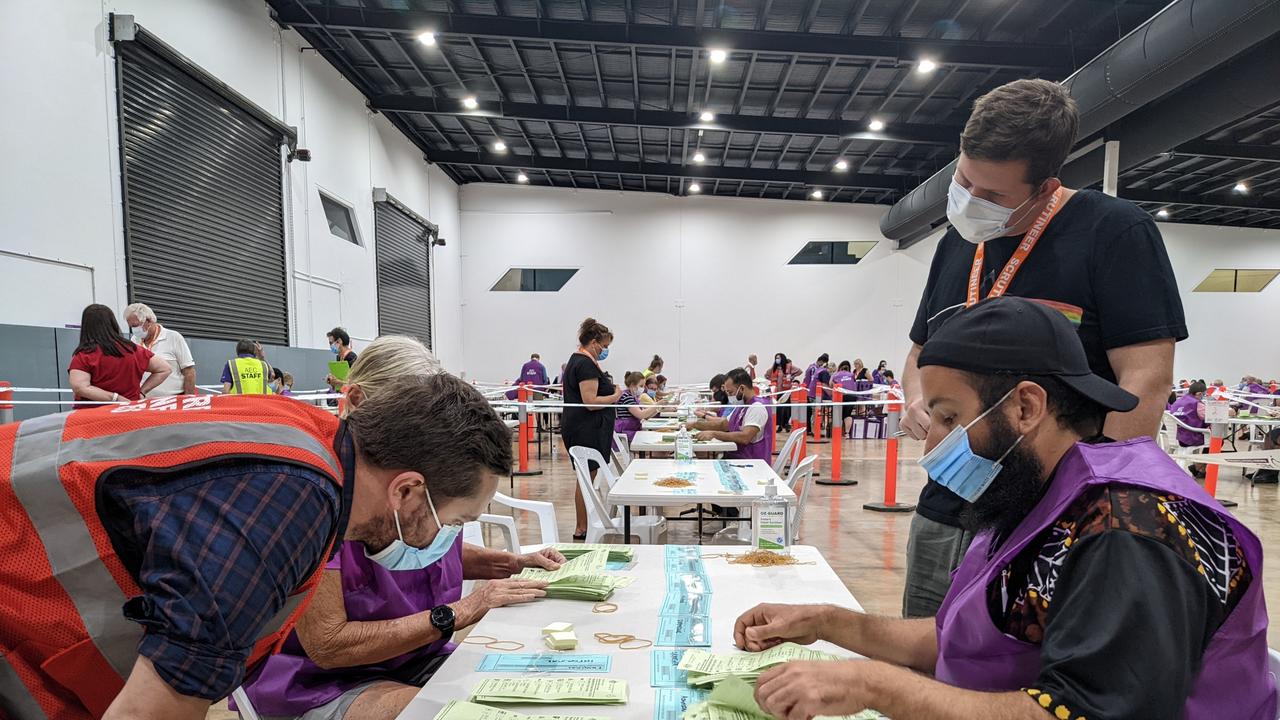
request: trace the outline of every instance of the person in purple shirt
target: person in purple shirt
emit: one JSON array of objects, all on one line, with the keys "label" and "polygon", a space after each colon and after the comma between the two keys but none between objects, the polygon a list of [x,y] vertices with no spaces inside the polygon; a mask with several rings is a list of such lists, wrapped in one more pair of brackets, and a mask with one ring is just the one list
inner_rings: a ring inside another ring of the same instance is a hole
[{"label": "person in purple shirt", "polygon": [[[1203,381],[1195,381],[1189,387],[1187,393],[1176,399],[1169,407],[1169,413],[1189,428],[1204,429],[1208,427],[1205,418],[1204,396],[1207,388]],[[1176,434],[1179,445],[1184,448],[1203,449],[1207,442],[1207,435],[1180,425]],[[1196,478],[1203,478],[1205,474],[1205,466],[1201,464],[1191,464],[1188,469]]]},{"label": "person in purple shirt", "polygon": [[758,395],[748,372],[742,368],[735,368],[726,373],[723,387],[731,408],[726,416],[708,417],[696,422],[692,428],[700,431],[694,438],[699,441],[716,440],[734,442],[738,448],[724,457],[731,459],[759,459],[771,464],[773,448],[772,416],[768,399]]},{"label": "person in purple shirt", "polygon": [[539,386],[544,386],[548,384],[548,378],[546,368],[540,361],[540,355],[537,353],[533,353],[528,361],[521,368],[518,382],[522,382]]},{"label": "person in purple shirt", "polygon": [[[831,380],[832,387],[839,387],[847,393],[857,389],[857,383],[849,361],[845,360],[839,364],[837,372],[832,375]],[[845,438],[851,438],[854,414],[847,408],[842,414],[843,433]],[[852,401],[860,399],[856,396],[845,396],[844,401]]]},{"label": "person in purple shirt", "polygon": [[734,644],[755,652],[786,642],[830,641],[867,659],[783,662],[759,676],[754,697],[766,715],[789,718],[849,715],[871,707],[892,718],[1044,720],[1090,718],[1158,718],[1275,720],[1277,688],[1269,670],[1262,543],[1146,436],[1116,443],[1099,436],[1107,412],[1131,412],[1139,397],[1092,372],[1076,329],[1057,309],[1008,295],[961,309],[931,335],[918,354],[919,382],[932,419],[921,464],[940,482],[972,503],[964,521],[977,535],[958,568],[936,618],[879,617],[829,605],[761,604],[737,618]]}]

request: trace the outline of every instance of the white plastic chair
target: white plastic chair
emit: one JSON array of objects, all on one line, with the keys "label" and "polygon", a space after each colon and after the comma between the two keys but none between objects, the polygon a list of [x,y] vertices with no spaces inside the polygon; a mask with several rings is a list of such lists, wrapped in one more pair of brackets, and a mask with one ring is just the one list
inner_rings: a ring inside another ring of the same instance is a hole
[{"label": "white plastic chair", "polygon": [[812,481],[814,469],[817,459],[817,455],[810,455],[802,460],[792,468],[785,482],[796,496],[796,502],[793,514],[792,529],[793,543],[800,540],[800,527],[804,514],[804,510],[807,497]]},{"label": "white plastic chair", "polygon": [[786,478],[790,467],[795,463],[799,453],[800,443],[805,433],[804,429],[798,429],[790,432],[781,450],[774,461],[772,468],[780,478]]},{"label": "white plastic chair", "polygon": [[1160,433],[1158,439],[1163,450],[1167,453],[1172,454],[1178,451],[1179,446],[1176,439],[1177,421],[1169,412],[1165,411],[1162,416]]},{"label": "white plastic chair", "polygon": [[[597,484],[592,482],[589,469],[591,461],[599,466],[598,474],[604,477],[606,486],[611,488],[616,479],[610,480],[612,471],[597,450],[580,446],[576,446],[569,449],[579,486],[584,497],[588,518],[587,543],[599,543],[609,536],[620,538],[624,535],[623,521],[611,514]],[[666,535],[666,520],[659,515],[637,515],[633,514],[631,521],[631,534],[645,544],[662,544]]]},{"label": "white plastic chair", "polygon": [[625,434],[615,432],[613,436],[613,448],[612,459],[615,460],[617,473],[620,475],[632,461],[633,457],[629,447],[629,442]]},{"label": "white plastic chair", "polygon": [[512,497],[499,492],[494,495],[493,502],[515,510],[530,512],[536,516],[539,528],[539,544],[525,547],[534,550],[559,543],[558,531],[554,504],[544,501],[528,500]]},{"label": "white plastic chair", "polygon": [[242,720],[260,720],[243,687],[238,687],[231,696],[236,705],[236,712]]}]

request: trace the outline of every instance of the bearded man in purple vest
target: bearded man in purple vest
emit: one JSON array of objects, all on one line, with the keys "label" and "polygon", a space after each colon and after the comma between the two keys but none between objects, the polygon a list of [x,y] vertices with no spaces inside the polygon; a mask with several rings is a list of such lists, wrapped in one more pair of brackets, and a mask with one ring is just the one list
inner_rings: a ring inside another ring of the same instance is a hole
[{"label": "bearded man in purple vest", "polygon": [[821,638],[863,655],[869,660],[784,663],[759,677],[755,697],[764,711],[785,719],[846,715],[871,707],[894,718],[987,718],[1035,720],[1089,718],[1162,718],[1270,720],[1276,717],[1276,689],[1267,667],[1267,615],[1263,593],[1263,558],[1260,540],[1205,492],[1148,437],[1120,442],[1098,437],[1106,411],[1127,412],[1138,404],[1137,397],[1091,372],[1077,333],[1062,313],[1022,298],[999,297],[960,311],[931,336],[919,356],[924,401],[932,420],[922,463],[933,478],[972,503],[964,520],[977,535],[957,570],[937,618],[903,619],[870,616],[831,606],[760,605],[738,618],[735,643],[754,652],[788,640],[808,644]]},{"label": "bearded man in purple vest", "polygon": [[725,375],[723,388],[730,405],[730,412],[726,415],[709,417],[695,423],[693,428],[701,431],[694,438],[699,441],[714,440],[728,441],[737,444],[737,450],[725,455],[731,459],[758,459],[768,463],[772,462],[773,443],[772,418],[768,399],[758,395],[749,373],[744,368],[734,368]]}]

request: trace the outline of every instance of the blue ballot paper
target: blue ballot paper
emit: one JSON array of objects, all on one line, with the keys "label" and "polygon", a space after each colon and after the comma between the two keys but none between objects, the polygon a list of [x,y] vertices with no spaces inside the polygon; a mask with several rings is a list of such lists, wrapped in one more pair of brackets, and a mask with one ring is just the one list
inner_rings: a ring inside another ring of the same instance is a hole
[{"label": "blue ballot paper", "polygon": [[683,574],[707,575],[705,567],[700,557],[668,557],[665,561],[665,570],[667,575],[671,576]]},{"label": "blue ballot paper", "polygon": [[747,488],[738,470],[735,466],[724,460],[718,460],[715,467],[722,487],[726,490],[735,493],[740,493],[745,492]]},{"label": "blue ballot paper", "polygon": [[664,647],[709,647],[711,643],[711,629],[709,615],[680,615],[678,616],[664,616],[660,617],[654,645]]},{"label": "blue ballot paper", "polygon": [[606,570],[613,571],[624,570],[632,563],[629,561],[608,561],[605,566]]},{"label": "blue ballot paper", "polygon": [[687,671],[679,669],[678,665],[686,651],[683,647],[673,649],[661,649],[651,651],[651,686],[658,688],[667,687],[684,688],[688,687],[688,676]]},{"label": "blue ballot paper", "polygon": [[701,558],[701,550],[700,546],[692,545],[666,545],[664,548],[664,554],[665,558],[680,557]]},{"label": "blue ballot paper", "polygon": [[681,590],[671,590],[666,595],[659,614],[663,616],[690,615],[709,615],[711,604],[711,595],[695,595],[686,593]]},{"label": "blue ballot paper", "polygon": [[667,584],[667,594],[680,593],[688,595],[709,595],[712,591],[709,579],[703,574],[693,574],[689,573],[675,574],[668,573],[666,578]]},{"label": "blue ballot paper", "polygon": [[705,691],[688,688],[661,688],[655,691],[655,705],[654,720],[681,720],[684,713],[690,706],[706,700],[709,693]]},{"label": "blue ballot paper", "polygon": [[608,673],[611,669],[611,656],[603,654],[531,653],[519,654],[489,653],[485,655],[476,670],[482,672],[537,672],[560,673]]}]

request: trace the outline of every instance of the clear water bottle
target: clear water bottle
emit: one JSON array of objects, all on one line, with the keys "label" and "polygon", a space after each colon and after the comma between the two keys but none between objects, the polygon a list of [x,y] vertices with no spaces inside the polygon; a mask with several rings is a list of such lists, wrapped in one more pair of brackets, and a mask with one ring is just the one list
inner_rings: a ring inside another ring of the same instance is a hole
[{"label": "clear water bottle", "polygon": [[677,434],[675,444],[675,459],[677,465],[686,466],[692,464],[694,455],[693,450],[693,438],[686,426],[682,424]]},{"label": "clear water bottle", "polygon": [[787,553],[792,540],[790,529],[791,520],[790,505],[786,500],[778,496],[775,481],[771,478],[765,488],[764,496],[752,502],[752,539],[751,544],[753,550],[768,550]]}]

